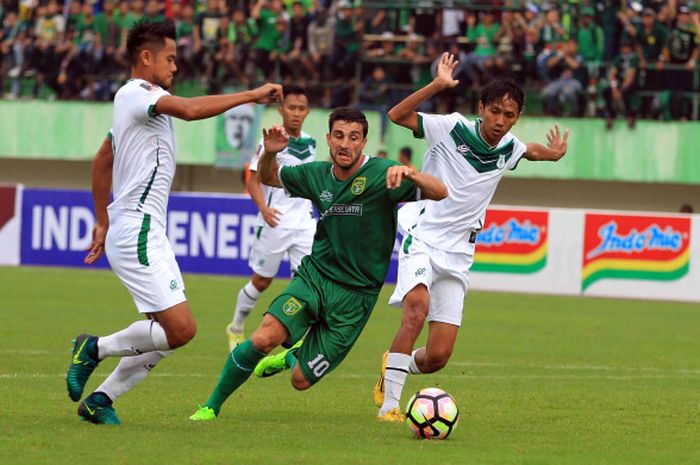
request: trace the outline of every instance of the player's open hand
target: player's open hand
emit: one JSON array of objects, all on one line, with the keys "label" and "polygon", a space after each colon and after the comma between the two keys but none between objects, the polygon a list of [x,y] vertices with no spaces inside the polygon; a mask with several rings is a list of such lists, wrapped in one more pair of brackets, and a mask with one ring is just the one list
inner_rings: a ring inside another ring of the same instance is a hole
[{"label": "player's open hand", "polygon": [[455,58],[452,54],[445,52],[441,56],[438,63],[435,81],[440,84],[442,88],[452,88],[459,84],[459,80],[455,80],[453,77],[453,73],[459,62]]},{"label": "player's open hand", "polygon": [[269,226],[273,228],[279,225],[279,216],[283,214],[275,208],[267,208],[261,212],[264,220]]},{"label": "player's open hand", "polygon": [[553,129],[551,129],[547,135],[548,142],[547,147],[555,152],[560,159],[567,152],[569,129],[565,130],[562,138],[559,126],[555,125]]},{"label": "player's open hand", "polygon": [[393,189],[398,188],[401,184],[404,178],[409,179],[416,174],[415,168],[402,165],[398,165],[396,166],[391,166],[387,171],[386,184],[388,189]]},{"label": "player's open hand", "polygon": [[269,129],[263,129],[263,138],[265,151],[269,153],[277,153],[283,150],[288,145],[289,137],[283,127],[278,125],[276,125]]},{"label": "player's open hand", "polygon": [[104,253],[104,248],[108,225],[96,223],[92,231],[93,240],[87,249],[88,253],[84,260],[84,264],[90,265],[100,258]]},{"label": "player's open hand", "polygon": [[253,98],[256,103],[265,104],[269,103],[280,102],[283,98],[283,87],[279,84],[271,83],[267,83],[267,84],[252,90]]}]

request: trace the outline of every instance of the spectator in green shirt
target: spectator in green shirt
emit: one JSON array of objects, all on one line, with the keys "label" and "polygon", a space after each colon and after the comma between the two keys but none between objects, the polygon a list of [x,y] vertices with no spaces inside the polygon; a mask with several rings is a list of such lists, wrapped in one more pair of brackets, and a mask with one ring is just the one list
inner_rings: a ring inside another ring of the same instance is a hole
[{"label": "spectator in green shirt", "polygon": [[603,29],[594,22],[594,11],[592,7],[585,7],[581,10],[581,14],[576,35],[579,52],[586,62],[599,62],[603,60],[603,56],[605,45]]},{"label": "spectator in green shirt", "polygon": [[284,6],[281,0],[258,0],[251,10],[250,15],[257,22],[258,32],[258,36],[253,48],[255,52],[255,66],[262,71],[265,80],[271,80],[274,69],[274,61],[271,56],[273,52],[277,49],[281,36],[280,30],[278,28],[278,18],[283,18]]},{"label": "spectator in green shirt", "polygon": [[488,68],[496,54],[496,36],[500,28],[500,24],[496,20],[493,12],[488,11],[481,14],[478,23],[475,16],[471,14],[467,16],[467,38],[470,43],[475,44],[474,48],[472,52],[464,55],[463,60],[464,70],[471,84],[475,88],[479,88],[480,77],[486,77]]},{"label": "spectator in green shirt", "polygon": [[693,75],[697,68],[697,62],[700,55],[700,48],[698,44],[700,37],[700,13],[696,12],[691,13],[689,7],[684,4],[678,7],[675,23],[670,33],[662,53],[662,58],[659,64],[659,70],[666,63],[674,65],[672,69],[664,70],[663,78],[667,89],[671,90],[670,101],[670,110],[672,118],[687,119],[691,117],[692,107],[691,102],[684,93],[699,90],[693,88]]},{"label": "spectator in green shirt", "polygon": [[636,109],[634,108],[633,101],[637,88],[637,82],[639,67],[639,58],[634,48],[635,43],[628,38],[622,41],[619,54],[614,59],[611,65],[608,73],[609,87],[603,91],[603,95],[605,102],[607,116],[606,129],[611,129],[617,114],[617,106],[622,104],[629,127],[633,129],[636,121]]},{"label": "spectator in green shirt", "polygon": [[548,5],[549,9],[545,13],[544,20],[539,21],[536,27],[539,38],[537,48],[539,52],[536,58],[536,70],[538,78],[545,83],[549,80],[547,64],[549,58],[561,48],[561,44],[568,38],[562,24],[561,25],[559,11],[552,5]]},{"label": "spectator in green shirt", "polygon": [[194,8],[190,2],[181,6],[180,13],[180,18],[175,21],[178,53],[177,57],[178,65],[178,75],[182,78],[186,78],[194,76],[196,67],[196,56],[194,46],[194,35],[195,19]]},{"label": "spectator in green shirt", "polygon": [[[338,4],[338,11],[335,26],[334,45],[331,63],[335,77],[347,81],[347,77],[354,75],[354,67],[358,56],[359,48],[360,33],[364,27],[362,20],[356,16],[351,3],[346,0],[341,0]],[[348,102],[341,103],[336,106],[342,106]]]}]

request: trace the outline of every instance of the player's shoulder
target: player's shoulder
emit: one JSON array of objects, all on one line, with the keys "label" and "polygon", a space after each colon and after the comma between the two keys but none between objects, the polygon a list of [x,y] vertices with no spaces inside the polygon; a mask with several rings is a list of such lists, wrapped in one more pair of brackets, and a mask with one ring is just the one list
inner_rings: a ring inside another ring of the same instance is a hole
[{"label": "player's shoulder", "polygon": [[125,95],[141,94],[154,93],[168,93],[166,90],[155,84],[146,81],[142,79],[131,79],[124,83],[121,87],[117,92],[116,96]]},{"label": "player's shoulder", "polygon": [[300,135],[300,139],[302,140],[309,145],[313,146],[315,149],[316,145],[316,140],[313,136],[308,133],[304,131],[301,131]]},{"label": "player's shoulder", "polygon": [[428,119],[432,121],[444,123],[453,123],[458,122],[469,123],[469,120],[463,115],[457,112],[452,112],[454,113],[444,114],[418,113],[424,119]]}]

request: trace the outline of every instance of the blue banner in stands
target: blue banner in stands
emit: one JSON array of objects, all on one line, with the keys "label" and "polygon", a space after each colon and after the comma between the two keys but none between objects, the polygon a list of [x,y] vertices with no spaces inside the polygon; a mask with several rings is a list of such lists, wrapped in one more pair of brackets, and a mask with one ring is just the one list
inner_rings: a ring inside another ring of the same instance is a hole
[{"label": "blue banner in stands", "polygon": [[[246,276],[251,274],[248,261],[250,249],[255,239],[255,221],[257,209],[251,199],[244,195],[204,194],[179,194],[171,194],[167,222],[167,232],[182,273],[204,273]],[[22,208],[21,265],[45,265],[87,267],[83,263],[86,248],[90,245],[94,218],[92,195],[89,191],[42,189],[24,189]],[[396,271],[397,241],[388,277],[390,282],[395,282]],[[277,277],[290,277],[289,262],[284,260]],[[106,259],[102,258],[91,267],[109,267]]]}]

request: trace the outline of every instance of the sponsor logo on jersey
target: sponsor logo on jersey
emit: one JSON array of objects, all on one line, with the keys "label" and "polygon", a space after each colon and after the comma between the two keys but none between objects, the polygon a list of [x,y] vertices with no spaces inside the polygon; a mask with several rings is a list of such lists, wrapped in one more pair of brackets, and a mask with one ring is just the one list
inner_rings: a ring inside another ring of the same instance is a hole
[{"label": "sponsor logo on jersey", "polygon": [[586,214],[585,219],[582,283],[582,290],[586,291],[591,285],[599,281],[613,279],[669,281],[679,279],[687,274],[689,270],[691,218],[590,214]]},{"label": "sponsor logo on jersey", "polygon": [[364,191],[366,184],[366,177],[357,177],[353,182],[351,186],[351,191],[354,195],[358,195],[362,193]]},{"label": "sponsor logo on jersey", "polygon": [[362,204],[340,204],[336,205],[332,205],[327,211],[326,214],[333,215],[362,216],[363,206]]},{"label": "sponsor logo on jersey", "polygon": [[330,191],[326,190],[325,190],[321,192],[319,196],[319,200],[323,202],[331,202],[333,199],[333,195]]},{"label": "sponsor logo on jersey", "polygon": [[522,274],[526,274],[538,272],[546,266],[548,246],[548,211],[529,211],[488,209],[486,216],[486,220],[483,228],[476,237],[476,251],[472,270],[480,272],[492,272]]},{"label": "sponsor logo on jersey", "polygon": [[415,275],[416,277],[424,274],[426,270],[426,268],[422,267],[417,270],[416,269]]},{"label": "sponsor logo on jersey", "polygon": [[290,297],[284,304],[282,308],[284,314],[288,316],[293,316],[299,312],[303,306],[295,297]]},{"label": "sponsor logo on jersey", "polygon": [[178,286],[177,281],[173,279],[170,283],[170,289],[174,291],[175,290],[179,287]]},{"label": "sponsor logo on jersey", "polygon": [[326,216],[363,216],[363,204],[336,204],[331,206],[320,215],[319,221],[323,221]]},{"label": "sponsor logo on jersey", "polygon": [[464,144],[460,144],[462,145],[458,145],[456,148],[459,153],[464,155],[465,154],[471,151],[471,149],[468,145]]}]

